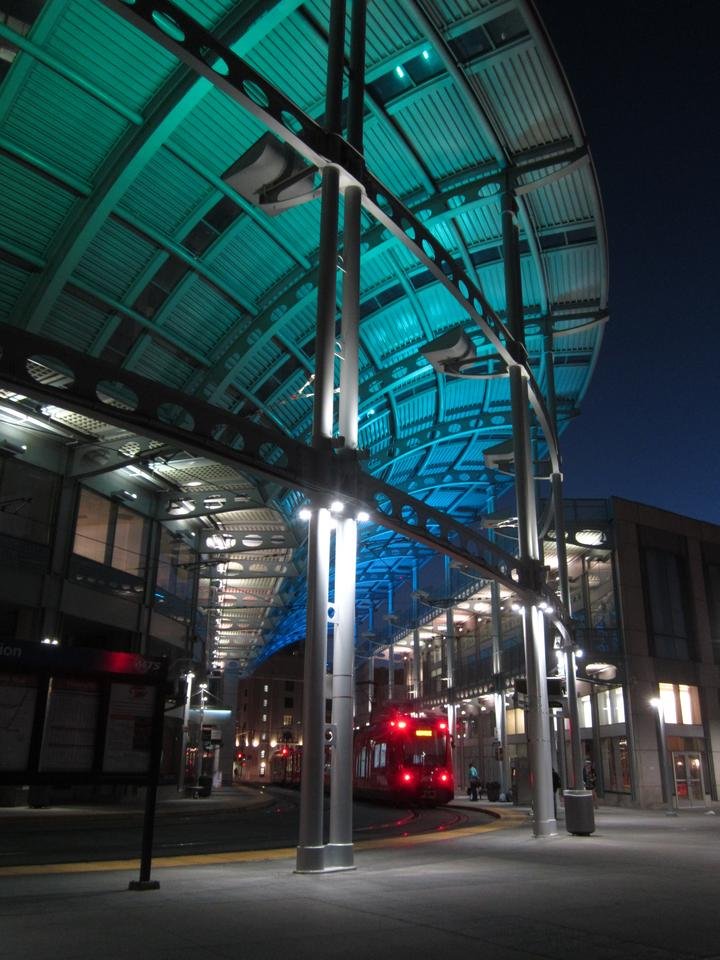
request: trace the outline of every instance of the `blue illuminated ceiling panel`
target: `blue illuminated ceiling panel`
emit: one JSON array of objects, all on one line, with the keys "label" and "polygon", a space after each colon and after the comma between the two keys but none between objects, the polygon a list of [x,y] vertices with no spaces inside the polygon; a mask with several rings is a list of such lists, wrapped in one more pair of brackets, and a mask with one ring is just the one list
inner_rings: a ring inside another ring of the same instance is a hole
[{"label": "blue illuminated ceiling panel", "polygon": [[[222,177],[266,132],[262,123],[99,0],[50,0],[16,5],[19,14],[0,26],[0,174],[7,189],[0,217],[0,318],[185,391],[307,441],[311,430],[319,200],[313,198],[274,217],[242,197]],[[368,4],[366,159],[369,170],[403,201],[465,269],[501,318],[506,316],[498,181],[509,170],[521,186],[518,215],[529,359],[541,386],[544,381],[542,332],[553,333],[561,426],[577,409],[597,358],[607,300],[605,229],[595,174],[564,78],[531,5],[520,1],[386,0]],[[490,483],[509,484],[484,468],[483,451],[510,435],[507,380],[445,384],[418,353],[424,344],[459,322],[483,356],[493,353],[477,327],[422,263],[364,213],[361,306],[360,436],[369,470],[471,523],[480,521]],[[318,121],[323,118],[329,3],[228,3],[177,3]],[[278,579],[273,588],[288,608],[242,622],[245,647],[236,653],[242,667],[303,635],[303,586]],[[384,556],[361,550],[359,599],[382,610],[393,569],[405,577],[413,550],[395,535],[383,532]],[[268,498],[282,514],[299,506],[295,495],[271,490]],[[228,513],[228,529],[243,526]],[[362,533],[369,545],[377,530]]]}]

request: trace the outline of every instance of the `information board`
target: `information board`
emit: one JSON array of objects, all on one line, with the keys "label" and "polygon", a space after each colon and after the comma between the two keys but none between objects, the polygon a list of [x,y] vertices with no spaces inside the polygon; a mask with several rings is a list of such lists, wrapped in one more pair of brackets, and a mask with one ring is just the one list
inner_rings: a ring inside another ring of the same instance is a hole
[{"label": "information board", "polygon": [[98,681],[59,677],[53,677],[50,682],[39,766],[39,771],[91,771],[94,760],[100,698],[100,689]]},{"label": "information board", "polygon": [[157,690],[154,686],[120,683],[112,683],[111,688],[104,752],[103,771],[107,773],[145,773],[149,770],[150,760],[152,725]]}]

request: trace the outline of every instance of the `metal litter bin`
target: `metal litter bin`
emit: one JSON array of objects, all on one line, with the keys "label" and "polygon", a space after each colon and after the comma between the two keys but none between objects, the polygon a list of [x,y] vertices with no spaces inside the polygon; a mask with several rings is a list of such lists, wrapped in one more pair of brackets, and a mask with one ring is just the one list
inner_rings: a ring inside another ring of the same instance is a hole
[{"label": "metal litter bin", "polygon": [[566,830],[573,835],[588,836],[593,833],[595,829],[593,796],[592,791],[584,790],[563,790]]}]

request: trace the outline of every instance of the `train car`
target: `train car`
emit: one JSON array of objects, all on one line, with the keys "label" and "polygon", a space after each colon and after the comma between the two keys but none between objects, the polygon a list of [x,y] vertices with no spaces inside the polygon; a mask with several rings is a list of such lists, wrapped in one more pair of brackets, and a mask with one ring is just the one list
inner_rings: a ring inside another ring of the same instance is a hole
[{"label": "train car", "polygon": [[359,798],[382,799],[395,803],[412,803],[435,805],[447,803],[454,798],[454,783],[451,739],[449,735],[447,719],[438,715],[418,717],[402,712],[392,712],[356,732],[354,745],[353,770],[354,795]]},{"label": "train car", "polygon": [[[447,803],[454,798],[454,784],[451,741],[446,718],[442,716],[416,717],[408,713],[393,711],[355,733],[353,753],[353,793],[356,798],[382,800],[392,803],[435,805]],[[277,749],[270,759],[270,779],[273,784],[288,787],[299,787],[302,763],[302,746],[287,744]],[[325,788],[329,788],[330,750],[326,747]]]}]

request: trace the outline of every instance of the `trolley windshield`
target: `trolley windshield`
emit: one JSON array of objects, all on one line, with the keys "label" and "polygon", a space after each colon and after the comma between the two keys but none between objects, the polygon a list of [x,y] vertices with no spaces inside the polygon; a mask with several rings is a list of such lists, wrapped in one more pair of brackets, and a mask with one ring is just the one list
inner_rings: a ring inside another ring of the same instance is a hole
[{"label": "trolley windshield", "polygon": [[405,764],[419,766],[445,766],[447,762],[447,734],[430,728],[419,728],[408,732],[403,741],[403,760]]}]

